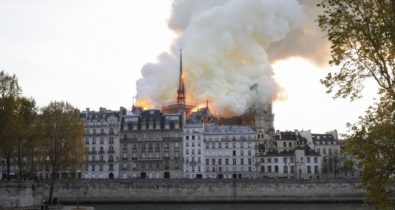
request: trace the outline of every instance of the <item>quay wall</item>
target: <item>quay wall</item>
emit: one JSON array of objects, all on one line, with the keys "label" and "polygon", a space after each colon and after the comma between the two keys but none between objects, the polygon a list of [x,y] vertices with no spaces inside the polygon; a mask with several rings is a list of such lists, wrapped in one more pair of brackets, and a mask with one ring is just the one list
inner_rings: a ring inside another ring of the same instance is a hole
[{"label": "quay wall", "polygon": [[[355,180],[314,180],[208,180],[70,180],[66,181],[64,180],[55,184],[54,195],[60,202],[67,203],[96,203],[137,202],[362,202],[367,192],[360,187],[360,183]],[[14,183],[0,182],[0,207],[29,206],[39,206],[48,196],[49,188],[49,184],[45,182],[34,182]]]},{"label": "quay wall", "polygon": [[367,192],[360,187],[360,183],[356,181],[331,181],[327,182],[280,180],[265,180],[209,181],[205,180],[199,181],[162,180],[150,181],[124,181],[112,182],[107,180],[100,182],[94,181],[59,183],[54,192],[55,196],[61,201],[66,202],[89,202],[93,203],[112,202],[247,202],[245,201],[254,202],[362,202]]}]

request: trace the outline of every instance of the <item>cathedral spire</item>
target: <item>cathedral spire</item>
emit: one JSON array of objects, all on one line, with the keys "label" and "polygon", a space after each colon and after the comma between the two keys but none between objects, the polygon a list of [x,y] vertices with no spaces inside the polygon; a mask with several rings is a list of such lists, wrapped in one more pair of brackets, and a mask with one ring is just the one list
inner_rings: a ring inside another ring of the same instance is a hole
[{"label": "cathedral spire", "polygon": [[183,78],[183,74],[182,57],[182,49],[180,49],[180,59],[179,76],[179,84],[177,92],[177,104],[180,104],[185,105],[185,90]]}]

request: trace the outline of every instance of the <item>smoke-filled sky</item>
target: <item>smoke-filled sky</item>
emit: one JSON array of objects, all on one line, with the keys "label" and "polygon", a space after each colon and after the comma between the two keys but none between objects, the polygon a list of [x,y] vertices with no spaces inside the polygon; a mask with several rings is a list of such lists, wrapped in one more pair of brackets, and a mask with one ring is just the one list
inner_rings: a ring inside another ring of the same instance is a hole
[{"label": "smoke-filled sky", "polygon": [[[283,130],[310,129],[315,133],[335,129],[346,132],[346,122],[355,122],[368,106],[375,91],[371,88],[365,92],[369,96],[352,103],[346,100],[335,100],[325,93],[325,89],[319,82],[332,67],[327,66],[329,47],[324,35],[318,29],[314,20],[319,11],[316,7],[317,0],[185,0],[164,1],[150,0],[139,1],[117,0],[75,0],[71,1],[49,0],[1,0],[0,5],[0,69],[17,75],[25,95],[35,98],[39,106],[43,106],[54,100],[66,100],[81,109],[105,107],[116,110],[121,106],[130,108],[133,96],[150,98],[152,104],[170,103],[174,99],[177,85],[179,46],[183,47],[183,58],[188,102],[198,104],[208,99],[216,107],[218,113],[223,115],[240,114],[258,98],[261,102],[274,97],[275,128]],[[258,90],[254,92],[249,87],[257,82]]]}]

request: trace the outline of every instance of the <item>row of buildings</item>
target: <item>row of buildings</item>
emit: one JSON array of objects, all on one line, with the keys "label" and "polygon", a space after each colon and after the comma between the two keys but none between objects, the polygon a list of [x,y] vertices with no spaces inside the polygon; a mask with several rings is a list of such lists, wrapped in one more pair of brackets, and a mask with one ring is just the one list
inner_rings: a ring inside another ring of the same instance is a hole
[{"label": "row of buildings", "polygon": [[[160,110],[152,109],[144,110],[140,107],[134,106],[128,112],[124,107],[117,111],[113,111],[102,108],[97,111],[85,110],[79,114],[85,126],[85,147],[86,151],[85,166],[73,177],[80,177],[86,179],[127,179],[131,178],[150,179],[165,178],[232,179],[273,177],[282,178],[298,178],[303,179],[330,176],[339,176],[340,168],[346,166],[345,157],[340,154],[340,142],[336,131],[329,132],[324,134],[314,134],[309,131],[275,131],[273,126],[274,116],[271,103],[258,103],[248,109],[244,115],[227,119],[217,118],[211,113],[207,103],[206,107],[193,111],[194,106],[186,104],[182,65],[182,56],[180,53],[180,62],[179,85],[177,91],[177,103],[165,106]],[[45,169],[37,175],[42,178],[49,177]],[[354,176],[354,169],[341,174]],[[59,174],[59,178],[71,176],[65,172]],[[253,85],[250,89],[254,91],[257,85]]]},{"label": "row of buildings", "polygon": [[[215,179],[278,177],[283,178],[318,178],[330,173],[330,162],[336,157],[340,157],[340,143],[336,131],[323,134],[313,134],[309,131],[274,131],[269,135],[272,123],[259,122],[265,118],[256,113],[254,126],[244,125],[225,125],[204,121],[202,115],[199,123],[196,119],[189,119],[184,112],[172,113],[163,113],[159,110],[145,110],[135,107],[131,112],[127,112],[122,107],[120,111],[111,111],[103,108],[98,111],[87,110],[81,113],[81,117],[84,121],[86,130],[85,144],[87,153],[85,167],[82,173],[82,178],[90,179],[105,178],[145,178],[149,179],[160,178],[192,178]],[[209,113],[208,107],[198,111]],[[270,112],[265,116],[272,117],[272,113]]]}]

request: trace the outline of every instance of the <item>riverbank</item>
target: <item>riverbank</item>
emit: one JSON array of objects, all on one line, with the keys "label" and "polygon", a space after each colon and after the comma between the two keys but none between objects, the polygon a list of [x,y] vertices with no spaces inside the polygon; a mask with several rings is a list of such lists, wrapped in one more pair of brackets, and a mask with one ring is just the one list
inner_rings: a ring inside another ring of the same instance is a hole
[{"label": "riverbank", "polygon": [[[207,202],[279,202],[284,203],[288,202],[307,203],[362,202],[366,194],[365,190],[361,188],[358,180],[279,180],[275,179],[239,180],[176,180],[167,179],[163,180],[64,180],[55,184],[54,195],[61,203],[131,203],[160,202],[164,203]],[[48,196],[48,184],[45,182],[25,182],[23,183],[0,183],[0,206],[28,205],[30,201],[31,206],[39,204]]]}]

